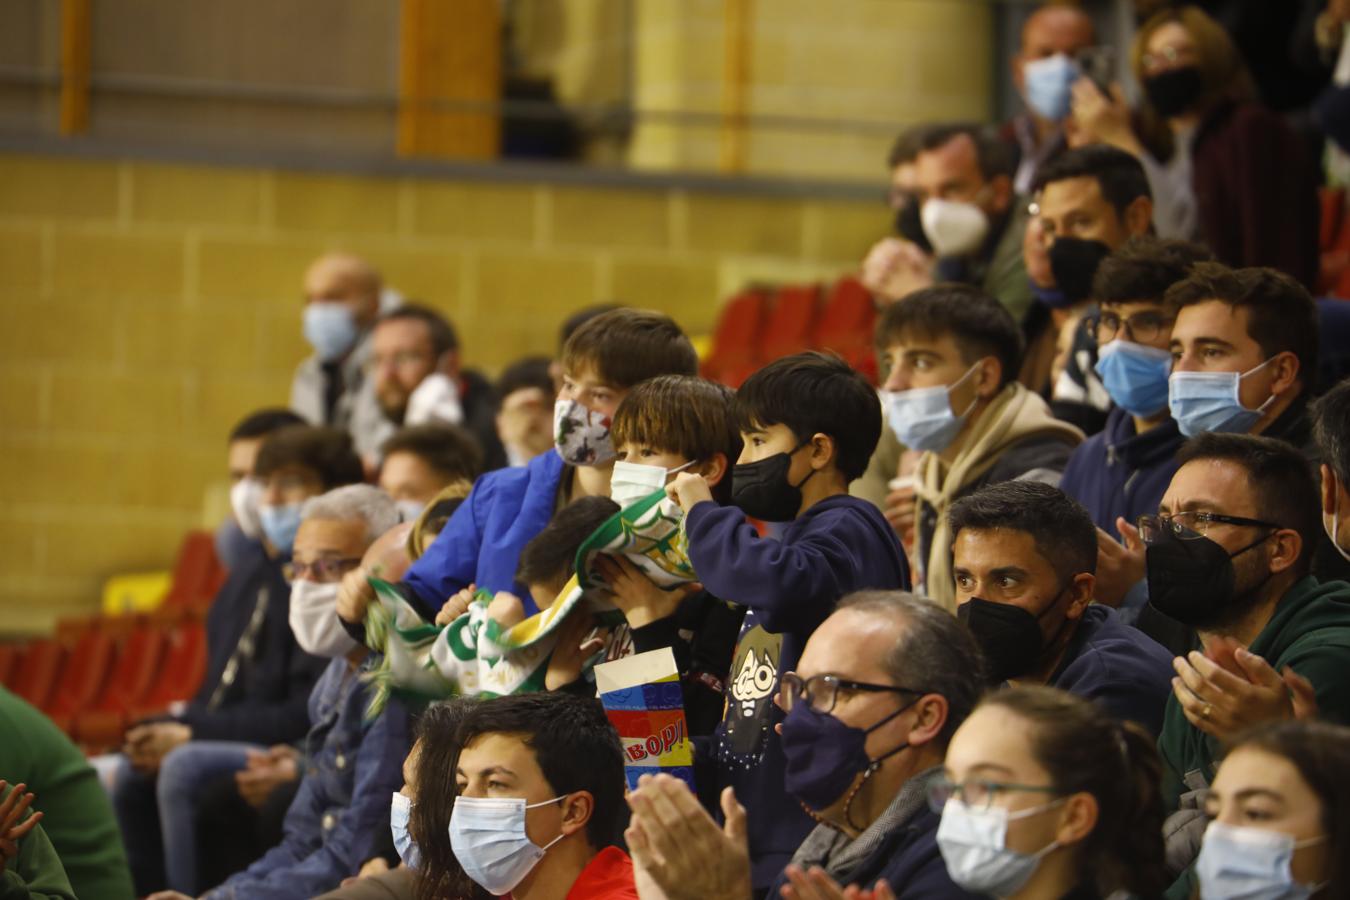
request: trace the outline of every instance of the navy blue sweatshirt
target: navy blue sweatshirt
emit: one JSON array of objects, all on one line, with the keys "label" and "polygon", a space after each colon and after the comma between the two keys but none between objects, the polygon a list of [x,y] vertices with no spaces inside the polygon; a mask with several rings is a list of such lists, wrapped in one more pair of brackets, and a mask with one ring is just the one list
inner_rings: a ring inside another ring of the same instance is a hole
[{"label": "navy blue sweatshirt", "polygon": [[1052,686],[1096,702],[1112,717],[1124,721],[1136,721],[1156,737],[1161,733],[1164,715],[1171,689],[1173,655],[1161,645],[1137,629],[1123,623],[1115,610],[1094,603],[1087,608],[1059,666],[1047,682]]},{"label": "navy blue sweatshirt", "polygon": [[774,726],[783,718],[773,701],[781,673],[793,669],[808,638],[844,595],[863,589],[910,589],[909,569],[896,534],[873,504],[844,494],[823,499],[782,529],[781,539],[761,537],[740,509],[703,501],[688,511],[686,525],[690,558],[700,582],[715,596],[748,608],[737,642],[728,680],[724,718],[713,734],[710,762],[718,790],[730,784],[747,810],[754,888],[768,888],[815,824],[784,788],[786,764]]},{"label": "navy blue sweatshirt", "polygon": [[1175,456],[1185,439],[1180,433],[1174,420],[1170,418],[1142,434],[1137,434],[1132,415],[1116,406],[1110,411],[1104,428],[1075,449],[1066,466],[1059,487],[1085,507],[1098,527],[1119,540],[1116,518],[1123,517],[1132,524],[1140,515],[1157,513],[1159,504],[1178,467]]},{"label": "navy blue sweatshirt", "polygon": [[[267,557],[258,544],[253,551],[233,570],[212,603],[205,622],[208,651],[207,672],[198,693],[178,719],[192,728],[194,739],[241,741],[265,745],[295,742],[309,730],[308,702],[311,690],[329,661],[303,652],[296,643],[288,621],[290,588],[281,571],[281,562]],[[262,600],[263,616],[252,641],[252,652],[242,654],[233,677],[214,706],[211,701],[228,665]]]}]

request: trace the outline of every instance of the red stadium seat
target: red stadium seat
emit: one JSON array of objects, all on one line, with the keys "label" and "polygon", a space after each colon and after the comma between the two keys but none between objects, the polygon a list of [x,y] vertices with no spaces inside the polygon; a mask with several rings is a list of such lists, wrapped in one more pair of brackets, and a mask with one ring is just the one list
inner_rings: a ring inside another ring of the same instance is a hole
[{"label": "red stadium seat", "polygon": [[188,619],[167,630],[159,667],[153,682],[139,702],[128,711],[128,723],[161,713],[173,702],[190,699],[199,688],[206,672],[207,656],[205,626],[198,620]]},{"label": "red stadium seat", "polygon": [[820,311],[820,290],[818,285],[781,287],[776,293],[760,343],[760,358],[766,362],[811,349],[813,335]]},{"label": "red stadium seat", "polygon": [[816,328],[813,343],[818,348],[835,352],[875,383],[878,376],[874,339],[876,312],[870,293],[855,278],[844,278],[835,284],[828,297]]},{"label": "red stadium seat", "polygon": [[42,708],[52,694],[59,676],[65,653],[64,648],[54,639],[42,639],[29,642],[18,661],[14,675],[7,684],[13,692],[35,707]]},{"label": "red stadium seat", "polygon": [[153,685],[168,638],[167,628],[154,624],[141,624],[129,633],[121,643],[115,663],[96,701],[88,709],[76,715],[73,728],[74,736],[83,743],[102,747],[114,745],[119,742],[125,730],[127,713],[140,703]]},{"label": "red stadium seat", "polygon": [[767,291],[752,288],[733,297],[724,304],[712,337],[711,350],[702,367],[704,376],[735,388],[760,365],[759,343],[769,305]]},{"label": "red stadium seat", "polygon": [[0,647],[0,685],[9,686],[13,675],[17,670],[17,664],[22,652],[22,645],[17,643],[2,643]]},{"label": "red stadium seat", "polygon": [[82,636],[72,648],[53,691],[42,708],[57,725],[69,733],[73,717],[91,704],[106,680],[111,665],[115,647],[112,637],[96,628]]},{"label": "red stadium seat", "polygon": [[192,531],[185,536],[179,552],[173,573],[172,585],[163,605],[199,609],[206,609],[228,574],[215,556],[214,537],[209,531]]}]

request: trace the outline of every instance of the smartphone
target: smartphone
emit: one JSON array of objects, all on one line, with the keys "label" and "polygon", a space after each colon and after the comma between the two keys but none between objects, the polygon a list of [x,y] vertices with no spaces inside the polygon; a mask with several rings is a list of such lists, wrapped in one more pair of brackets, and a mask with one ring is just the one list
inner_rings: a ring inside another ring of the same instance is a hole
[{"label": "smartphone", "polygon": [[1082,50],[1077,54],[1076,61],[1083,76],[1089,78],[1105,95],[1110,96],[1110,86],[1116,79],[1116,61],[1114,49],[1108,46],[1097,46]]}]

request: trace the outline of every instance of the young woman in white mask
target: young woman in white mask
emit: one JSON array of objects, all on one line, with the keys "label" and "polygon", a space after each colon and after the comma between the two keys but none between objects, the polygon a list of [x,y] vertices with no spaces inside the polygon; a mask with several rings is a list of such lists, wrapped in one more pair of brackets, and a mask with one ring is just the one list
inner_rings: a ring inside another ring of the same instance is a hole
[{"label": "young woman in white mask", "polygon": [[1235,739],[1219,768],[1202,807],[1211,819],[1193,873],[1201,897],[1210,900],[1256,897],[1295,900],[1350,897],[1350,729],[1314,721],[1290,721],[1263,727]]},{"label": "young woman in white mask", "polygon": [[943,814],[936,838],[951,878],[966,891],[1015,900],[1100,900],[1121,889],[1141,899],[1158,897],[1169,882],[1163,864],[1163,813],[1158,785],[1162,766],[1152,740],[1140,726],[1115,722],[1090,701],[1049,687],[1015,687],[988,695],[954,734],[944,763],[944,777],[930,787],[930,803]]}]

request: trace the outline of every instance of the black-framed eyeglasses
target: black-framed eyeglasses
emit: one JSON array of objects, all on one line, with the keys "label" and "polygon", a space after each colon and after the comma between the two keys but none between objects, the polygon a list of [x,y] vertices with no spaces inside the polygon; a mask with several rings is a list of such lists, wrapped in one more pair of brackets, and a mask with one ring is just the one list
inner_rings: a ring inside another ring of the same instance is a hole
[{"label": "black-framed eyeglasses", "polygon": [[925,692],[894,685],[881,685],[844,679],[828,674],[818,675],[803,679],[795,673],[789,672],[782,675],[780,690],[782,708],[789,713],[798,701],[803,701],[813,710],[820,713],[830,713],[834,709],[840,691],[865,692],[877,693],[882,692],[921,694]]},{"label": "black-framed eyeglasses", "polygon": [[1056,795],[1060,792],[1055,787],[1047,785],[1029,785],[1012,782],[1002,782],[989,779],[969,779],[963,782],[956,782],[944,776],[938,776],[929,782],[926,790],[929,806],[935,812],[941,813],[949,799],[956,799],[972,810],[982,811],[989,809],[996,794],[1016,791]]},{"label": "black-framed eyeglasses", "polygon": [[1153,543],[1162,537],[1164,530],[1168,530],[1179,539],[1192,540],[1206,536],[1211,524],[1225,524],[1237,526],[1256,527],[1278,530],[1284,526],[1262,520],[1203,511],[1187,511],[1178,513],[1140,516],[1137,522],[1141,539],[1146,543]]},{"label": "black-framed eyeglasses", "polygon": [[323,557],[311,563],[292,561],[283,565],[283,575],[288,582],[304,579],[321,583],[328,583],[340,580],[345,574],[358,566],[361,562],[360,558],[347,558]]},{"label": "black-framed eyeglasses", "polygon": [[1123,318],[1115,313],[1104,311],[1100,314],[1095,330],[1095,335],[1099,345],[1103,345],[1115,339],[1123,331],[1127,339],[1137,342],[1145,343],[1153,341],[1165,332],[1169,334],[1176,318],[1157,311],[1143,311]]}]

